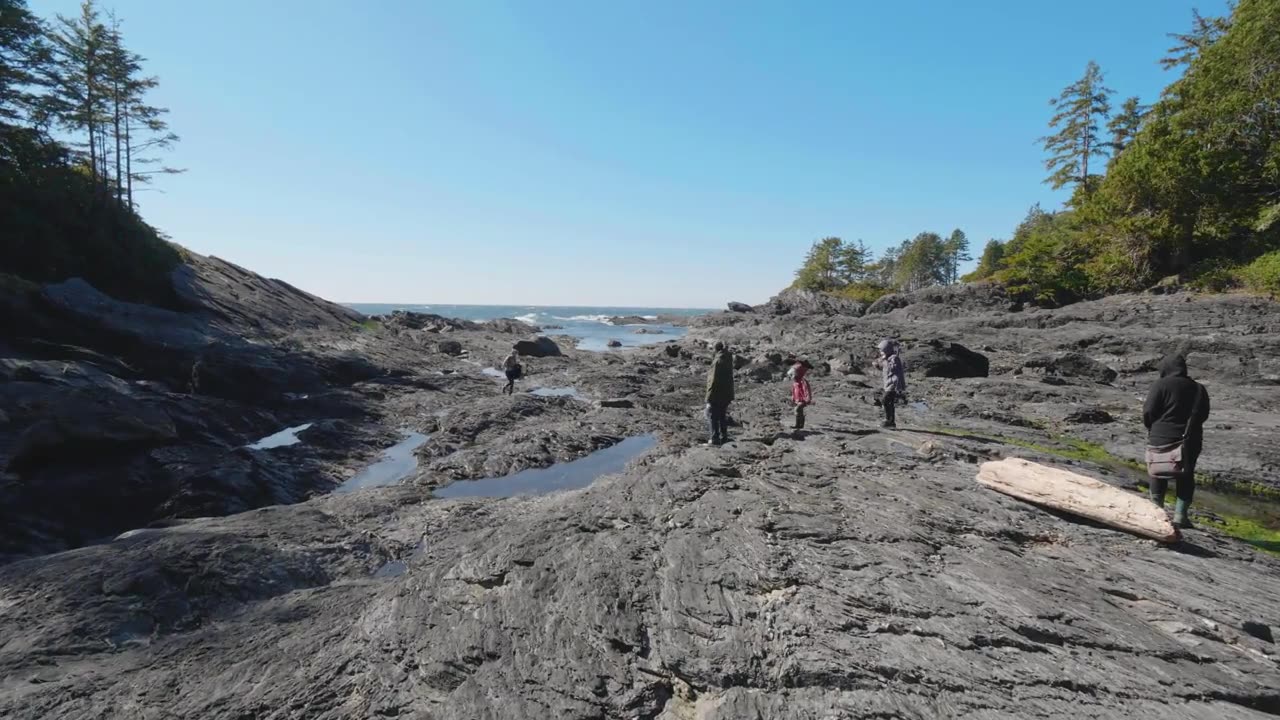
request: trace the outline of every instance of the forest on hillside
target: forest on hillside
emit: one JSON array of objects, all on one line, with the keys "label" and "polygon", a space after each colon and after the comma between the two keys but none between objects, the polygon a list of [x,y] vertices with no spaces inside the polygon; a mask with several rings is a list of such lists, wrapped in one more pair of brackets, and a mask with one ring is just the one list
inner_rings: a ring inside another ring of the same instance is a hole
[{"label": "forest on hillside", "polygon": [[165,121],[167,110],[150,104],[147,97],[159,82],[144,72],[145,59],[127,48],[122,30],[124,20],[86,0],[75,17],[37,18],[24,0],[0,0],[0,217],[5,218],[5,241],[0,244],[0,265],[9,280],[45,281],[78,276],[121,298],[164,301],[169,287],[165,273],[179,261],[178,251],[138,217],[136,197],[156,176],[181,172],[162,163],[162,153],[179,140]]},{"label": "forest on hillside", "polygon": [[1008,238],[987,241],[973,273],[957,278],[957,263],[967,261],[968,242],[958,230],[946,241],[935,233],[922,233],[872,260],[865,245],[828,237],[813,244],[792,287],[832,292],[863,300],[927,285],[986,280],[1002,283],[1016,298],[1044,305],[1058,305],[1092,297],[1142,289],[1175,274],[1198,289],[1218,291],[1240,288],[1280,294],[1280,0],[1239,0],[1223,18],[1193,12],[1190,30],[1171,34],[1172,47],[1158,63],[1175,76],[1157,98],[1126,97],[1116,108],[1102,68],[1090,60],[1082,76],[1050,100],[1049,134],[1040,139],[1046,153],[1047,185],[1072,190],[1070,200],[1059,210],[1045,211],[1036,204]]}]

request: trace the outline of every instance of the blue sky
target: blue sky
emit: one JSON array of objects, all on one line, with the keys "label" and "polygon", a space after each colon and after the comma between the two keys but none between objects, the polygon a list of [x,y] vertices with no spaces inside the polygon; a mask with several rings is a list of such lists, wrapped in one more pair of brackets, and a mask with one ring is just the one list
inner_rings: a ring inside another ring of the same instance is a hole
[{"label": "blue sky", "polygon": [[[860,2],[689,2],[314,0],[187,2],[116,0],[127,41],[162,81],[155,95],[183,140],[168,160],[189,170],[142,197],[144,217],[181,243],[338,301],[712,307],[730,300],[761,302],[788,283],[810,242],[827,235],[863,240],[878,250],[924,230],[965,229],[977,252],[988,237],[1005,237],[1035,201],[1054,207],[1064,198],[1046,187],[1037,138],[1046,133],[1047,101],[1096,59],[1120,99],[1133,93],[1152,100],[1171,78],[1155,62],[1170,43],[1164,34],[1189,28],[1192,3],[1175,0],[1076,0],[1069,5],[1011,0]],[[74,14],[76,0],[29,0],[38,15]],[[1225,1],[1198,1],[1202,13],[1223,13]]]}]

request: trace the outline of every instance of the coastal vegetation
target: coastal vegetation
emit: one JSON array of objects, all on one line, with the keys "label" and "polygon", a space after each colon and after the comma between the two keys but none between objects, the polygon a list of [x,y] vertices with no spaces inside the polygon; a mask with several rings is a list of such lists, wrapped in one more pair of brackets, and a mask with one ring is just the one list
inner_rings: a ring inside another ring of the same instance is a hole
[{"label": "coastal vegetation", "polygon": [[44,20],[32,14],[24,0],[0,0],[0,217],[5,217],[5,241],[0,244],[0,268],[32,281],[53,281],[79,276],[116,297],[164,303],[170,299],[167,272],[181,260],[178,251],[138,216],[136,197],[155,177],[180,172],[161,163],[160,154],[179,140],[166,124],[166,109],[149,104],[148,95],[159,82],[144,72],[145,59],[126,46],[121,19],[86,0],[76,16]]},{"label": "coastal vegetation", "polygon": [[[1173,45],[1159,64],[1177,75],[1151,104],[1130,96],[1116,108],[1102,68],[1090,60],[1081,77],[1050,100],[1050,134],[1042,138],[1048,186],[1072,191],[1069,200],[1058,211],[1033,206],[1009,238],[987,241],[972,272],[957,279],[954,269],[967,251],[928,232],[889,250],[879,261],[867,265],[867,248],[860,242],[851,247],[826,240],[816,243],[797,275],[795,287],[870,295],[958,281],[991,281],[1003,284],[1014,298],[1049,306],[1144,288],[1173,275],[1202,290],[1244,289],[1273,295],[1280,292],[1280,32],[1280,0],[1241,0],[1222,18],[1194,13],[1190,30],[1172,35]],[[823,271],[835,245],[844,247],[848,260],[835,262],[836,268],[856,268],[860,258],[868,272],[837,274],[834,287]]]}]

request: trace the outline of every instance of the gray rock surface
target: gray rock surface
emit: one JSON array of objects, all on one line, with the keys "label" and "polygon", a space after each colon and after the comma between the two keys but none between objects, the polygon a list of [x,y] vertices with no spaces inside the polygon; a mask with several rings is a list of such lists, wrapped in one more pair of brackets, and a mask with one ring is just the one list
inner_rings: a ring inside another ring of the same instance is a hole
[{"label": "gray rock surface", "polygon": [[[0,354],[0,468],[0,575],[0,718],[205,718],[723,718],[932,717],[1261,718],[1280,714],[1280,560],[1219,531],[1206,511],[1183,543],[1169,548],[1032,507],[983,489],[972,480],[981,460],[1011,455],[1062,465],[1129,488],[1136,477],[1119,463],[1068,459],[1085,440],[1129,460],[1142,454],[1139,404],[1161,353],[1183,345],[1215,400],[1201,468],[1219,482],[1279,486],[1280,306],[1248,297],[1130,296],[1050,310],[1012,311],[990,290],[920,295],[886,313],[719,313],[693,322],[689,340],[645,351],[527,356],[528,386],[573,389],[584,398],[499,394],[502,381],[483,371],[511,348],[511,336],[488,327],[383,320],[370,329],[337,320],[325,328],[276,322],[253,341],[283,379],[259,372],[268,401],[192,394],[158,364],[115,343],[133,324],[212,336],[250,363],[250,331],[188,322],[198,309],[157,319],[140,312],[116,321],[96,312],[32,314],[24,298],[0,298],[0,318],[25,320]],[[532,498],[440,500],[433,488],[564,463],[651,433],[658,446],[583,490]],[[984,347],[988,376],[948,378],[913,369],[898,432],[883,432],[862,370],[882,335],[900,336],[906,351]],[[730,445],[705,448],[704,385],[714,339],[729,342],[741,359]],[[343,494],[324,493],[378,457],[407,428],[427,435],[403,484]],[[805,431],[790,431],[789,384],[782,379],[786,355],[831,360],[832,375],[811,375],[816,398]],[[419,350],[405,333],[446,333],[470,350],[470,360]],[[314,423],[293,446],[249,451],[254,439],[301,423]],[[287,383],[304,370],[313,377],[302,391]],[[1093,362],[1116,373],[1105,383]],[[1058,365],[1025,367],[1046,356]]]}]

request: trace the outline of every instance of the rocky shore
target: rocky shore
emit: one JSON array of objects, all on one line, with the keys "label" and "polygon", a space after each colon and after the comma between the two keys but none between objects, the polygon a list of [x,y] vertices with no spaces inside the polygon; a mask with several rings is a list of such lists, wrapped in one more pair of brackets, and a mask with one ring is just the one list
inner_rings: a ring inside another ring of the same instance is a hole
[{"label": "rocky shore", "polygon": [[[970,286],[885,298],[870,306],[800,293],[695,319],[682,340],[603,354],[576,350],[516,321],[476,324],[411,313],[372,319],[212,258],[193,257],[176,275],[170,308],[120,304],[81,282],[0,290],[0,681],[0,718],[705,718],[932,717],[1259,718],[1280,715],[1280,558],[1232,536],[1225,506],[1265,523],[1274,506],[1238,494],[1280,494],[1280,304],[1251,297],[1172,294],[1117,297],[1050,311],[1015,306],[996,287]],[[1131,488],[1142,448],[1141,401],[1161,354],[1182,349],[1214,398],[1202,467],[1215,483],[1184,542],[1169,548],[1024,505],[975,484],[977,462],[1012,455],[1065,466]],[[701,409],[709,342],[726,340],[739,355],[732,444],[706,448]],[[895,432],[880,432],[868,364],[878,338],[898,336],[907,352],[911,398]],[[807,431],[789,431],[783,356],[807,356],[817,368]],[[514,396],[502,396],[497,364],[521,340],[527,373]],[[503,488],[584,487],[561,493],[502,498]],[[283,429],[300,427],[293,445],[249,447]],[[350,491],[355,476],[392,484]]]}]

